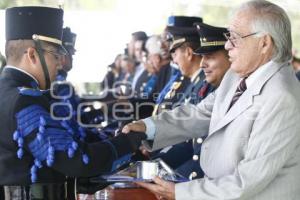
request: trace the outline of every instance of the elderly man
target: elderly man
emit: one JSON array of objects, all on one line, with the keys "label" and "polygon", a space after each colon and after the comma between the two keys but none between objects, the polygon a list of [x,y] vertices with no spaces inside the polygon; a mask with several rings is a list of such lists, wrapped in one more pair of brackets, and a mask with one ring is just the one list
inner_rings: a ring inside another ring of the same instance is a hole
[{"label": "elderly man", "polygon": [[196,106],[181,106],[172,111],[128,125],[123,131],[134,130],[146,131],[149,139],[155,140],[151,148],[155,149],[183,141],[192,137],[202,136],[207,133],[209,134],[203,143],[201,154],[201,166],[205,174],[204,178],[184,183],[175,184],[156,178],[154,180],[155,184],[140,184],[163,198],[172,199],[197,199],[201,200],[220,199],[290,200],[299,199],[300,193],[300,128],[299,83],[289,62],[292,56],[291,25],[288,17],[283,9],[272,3],[260,0],[245,2],[236,12],[230,24],[225,47],[229,52],[229,59],[232,63],[229,70],[224,77],[217,91],[209,96]]},{"label": "elderly man", "polygon": [[160,93],[170,79],[173,73],[174,74],[176,70],[170,64],[170,56],[165,46],[163,46],[163,42],[162,38],[158,35],[153,35],[148,39],[146,43],[146,47],[148,54],[148,58],[149,64],[150,64],[154,67],[157,72],[157,82],[152,92],[157,94]]},{"label": "elderly man", "polygon": [[[131,154],[136,150],[136,146],[130,145],[136,142],[134,138],[120,137],[104,141],[96,140],[92,143],[87,143],[87,137],[91,135],[86,129],[80,128],[78,124],[70,119],[58,120],[54,118],[47,93],[50,86],[62,64],[62,57],[66,51],[62,46],[62,36],[63,10],[54,8],[42,7],[14,7],[6,10],[6,51],[7,63],[0,77],[0,89],[1,103],[0,116],[0,135],[1,139],[0,146],[0,185],[5,187],[5,191],[20,191],[16,194],[10,192],[4,199],[65,199],[64,192],[66,176],[79,177],[88,177],[113,170],[125,162],[130,160]],[[42,192],[35,192],[36,184],[32,183],[39,183],[43,187]]]}]

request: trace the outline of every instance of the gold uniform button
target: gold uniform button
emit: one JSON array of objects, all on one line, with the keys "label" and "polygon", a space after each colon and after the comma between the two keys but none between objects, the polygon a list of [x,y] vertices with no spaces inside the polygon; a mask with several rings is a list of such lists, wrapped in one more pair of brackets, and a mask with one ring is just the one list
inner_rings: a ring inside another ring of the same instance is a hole
[{"label": "gold uniform button", "polygon": [[193,160],[196,161],[200,158],[199,157],[198,155],[193,155]]},{"label": "gold uniform button", "polygon": [[200,144],[204,141],[203,140],[202,138],[197,138],[197,143]]}]

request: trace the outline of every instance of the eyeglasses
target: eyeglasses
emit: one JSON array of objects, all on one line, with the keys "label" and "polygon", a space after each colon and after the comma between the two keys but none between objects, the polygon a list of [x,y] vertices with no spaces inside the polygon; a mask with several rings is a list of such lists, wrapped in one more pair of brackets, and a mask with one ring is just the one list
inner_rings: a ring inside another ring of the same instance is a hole
[{"label": "eyeglasses", "polygon": [[64,55],[65,54],[62,54],[58,52],[46,49],[44,49],[42,48],[41,50],[48,53],[53,55],[56,60],[62,60],[62,59]]},{"label": "eyeglasses", "polygon": [[[55,51],[42,48],[41,49],[41,50],[54,56],[55,60],[60,61],[62,61],[63,58],[66,54]],[[28,51],[24,51],[24,54],[28,53]],[[34,48],[36,47],[32,47],[30,48]]]},{"label": "eyeglasses", "polygon": [[239,42],[240,41],[245,38],[258,34],[259,32],[250,33],[250,34],[243,36],[242,36],[237,33],[230,31],[231,32],[223,33],[223,34],[228,41],[230,42],[233,47],[237,47],[237,45]]}]

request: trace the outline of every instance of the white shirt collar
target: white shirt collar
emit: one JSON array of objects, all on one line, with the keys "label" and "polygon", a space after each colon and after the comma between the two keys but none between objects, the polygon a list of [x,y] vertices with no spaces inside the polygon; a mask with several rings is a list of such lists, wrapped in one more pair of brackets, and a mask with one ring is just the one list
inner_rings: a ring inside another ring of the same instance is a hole
[{"label": "white shirt collar", "polygon": [[192,81],[190,82],[194,82],[198,75],[202,69],[203,68],[199,68],[198,70],[194,72],[190,80]]},{"label": "white shirt collar", "polygon": [[247,89],[248,88],[252,87],[250,86],[252,85],[257,81],[258,77],[266,71],[267,71],[270,66],[274,65],[274,63],[272,60],[268,62],[258,68],[251,74],[250,75],[246,80]]},{"label": "white shirt collar", "polygon": [[37,84],[39,87],[39,84],[37,80],[34,76],[22,69],[9,65],[8,65],[6,66],[5,67],[5,68],[9,68],[17,70],[31,77]]}]

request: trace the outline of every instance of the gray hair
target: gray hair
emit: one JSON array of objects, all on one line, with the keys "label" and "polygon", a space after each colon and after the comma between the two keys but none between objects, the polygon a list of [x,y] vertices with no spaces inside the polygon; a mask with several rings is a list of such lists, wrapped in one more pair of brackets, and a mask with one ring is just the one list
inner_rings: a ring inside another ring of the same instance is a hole
[{"label": "gray hair", "polygon": [[271,36],[274,43],[274,48],[273,53],[272,60],[276,62],[286,62],[292,60],[292,47],[291,28],[291,24],[288,16],[284,10],[280,7],[270,2],[263,0],[253,0],[243,4],[238,8],[237,12],[240,12],[244,10],[248,10],[252,13],[254,18],[251,23],[252,23],[252,32],[259,32],[258,36],[261,36],[263,34],[268,34]]},{"label": "gray hair", "polygon": [[146,48],[149,54],[158,54],[162,57],[164,57],[167,52],[163,45],[163,42],[161,36],[157,35],[155,35],[151,36],[147,41],[146,44]]}]

